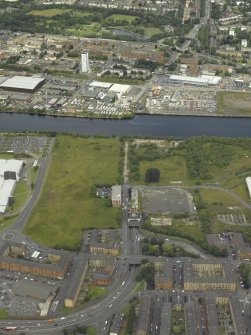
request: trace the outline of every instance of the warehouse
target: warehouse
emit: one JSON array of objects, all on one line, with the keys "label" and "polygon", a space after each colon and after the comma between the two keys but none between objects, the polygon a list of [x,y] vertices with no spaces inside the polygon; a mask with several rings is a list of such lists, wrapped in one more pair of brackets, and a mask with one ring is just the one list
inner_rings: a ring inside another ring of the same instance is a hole
[{"label": "warehouse", "polygon": [[109,89],[112,85],[112,83],[101,82],[97,81],[92,81],[94,82],[91,82],[89,86],[91,87],[103,89]]},{"label": "warehouse", "polygon": [[4,180],[4,178],[2,177],[0,177],[0,214],[2,214],[5,212],[8,205],[16,184],[16,181],[14,180]]},{"label": "warehouse", "polygon": [[249,195],[251,199],[251,177],[250,176],[246,178],[246,182],[249,194]]},{"label": "warehouse", "polygon": [[210,86],[217,85],[221,82],[222,78],[217,76],[211,76],[205,75],[196,77],[181,75],[171,75],[169,79],[170,79],[171,82],[176,83],[199,86]]},{"label": "warehouse", "polygon": [[114,84],[110,87],[109,92],[113,92],[116,93],[119,98],[120,98],[126,94],[129,90],[131,87],[130,85],[120,84]]},{"label": "warehouse", "polygon": [[30,76],[32,77],[18,76],[14,76],[12,77],[7,79],[0,84],[0,89],[7,91],[21,92],[24,93],[34,93],[41,87],[45,84],[46,80],[45,78],[41,77],[36,77]]},{"label": "warehouse", "polygon": [[6,180],[10,179],[17,180],[17,182],[20,178],[20,176],[24,162],[22,160],[8,159],[10,160],[0,159],[0,177],[2,177]]},{"label": "warehouse", "polygon": [[23,165],[23,161],[22,160],[18,160],[12,159],[8,160],[0,159],[0,214],[3,214],[6,210],[9,204],[17,181],[19,180]]}]

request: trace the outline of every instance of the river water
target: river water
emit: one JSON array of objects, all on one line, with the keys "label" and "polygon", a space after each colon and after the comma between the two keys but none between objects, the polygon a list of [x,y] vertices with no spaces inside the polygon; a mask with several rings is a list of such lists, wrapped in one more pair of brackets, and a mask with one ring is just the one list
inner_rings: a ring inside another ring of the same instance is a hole
[{"label": "river water", "polygon": [[202,135],[213,136],[240,137],[251,137],[251,118],[231,118],[209,117],[175,116],[159,116],[141,115],[129,120],[103,120],[93,119],[93,120],[81,118],[41,116],[25,114],[12,113],[0,113],[0,132],[21,131],[46,131],[65,132],[90,135],[117,136],[138,136],[161,137],[173,136],[174,137],[186,137]]}]

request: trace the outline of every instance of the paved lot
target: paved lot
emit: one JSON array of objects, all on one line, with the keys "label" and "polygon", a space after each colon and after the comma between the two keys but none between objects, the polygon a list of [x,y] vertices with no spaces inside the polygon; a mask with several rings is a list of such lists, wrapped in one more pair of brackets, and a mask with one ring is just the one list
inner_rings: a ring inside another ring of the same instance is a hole
[{"label": "paved lot", "polygon": [[47,137],[43,136],[14,136],[10,135],[12,136],[0,136],[0,152],[4,152],[23,153],[39,153],[41,154],[44,150],[46,146],[47,142]]},{"label": "paved lot", "polygon": [[169,189],[147,188],[147,187],[142,190],[142,204],[143,212],[147,214],[152,213],[152,214],[157,213],[166,213],[177,214],[187,212],[193,212],[194,210],[191,197],[188,192],[180,189]]}]

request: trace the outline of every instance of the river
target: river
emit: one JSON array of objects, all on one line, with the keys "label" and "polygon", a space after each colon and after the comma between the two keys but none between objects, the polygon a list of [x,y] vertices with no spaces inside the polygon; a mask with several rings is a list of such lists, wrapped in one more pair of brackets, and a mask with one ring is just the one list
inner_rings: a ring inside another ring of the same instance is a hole
[{"label": "river", "polygon": [[23,131],[44,131],[67,132],[81,134],[110,136],[114,135],[119,136],[138,136],[161,137],[173,136],[174,137],[186,137],[202,135],[213,136],[240,137],[251,137],[251,118],[231,118],[209,117],[175,116],[159,116],[141,115],[129,120],[117,120],[83,119],[67,117],[55,117],[13,113],[0,113],[0,132]]}]

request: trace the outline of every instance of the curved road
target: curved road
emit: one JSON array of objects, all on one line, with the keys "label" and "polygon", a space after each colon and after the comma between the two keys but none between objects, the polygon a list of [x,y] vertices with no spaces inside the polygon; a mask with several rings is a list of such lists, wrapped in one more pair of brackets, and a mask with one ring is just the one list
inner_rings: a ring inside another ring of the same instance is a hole
[{"label": "curved road", "polygon": [[41,158],[38,172],[37,177],[35,182],[35,186],[30,199],[29,200],[26,205],[17,217],[14,223],[0,234],[0,237],[4,238],[6,234],[10,234],[16,240],[23,240],[24,239],[22,233],[21,233],[28,218],[38,198],[44,181],[48,166],[51,155],[52,150],[55,140],[54,138],[51,138],[50,146],[49,147],[48,152],[45,156]]},{"label": "curved road", "polygon": [[85,308],[82,310],[66,316],[59,318],[55,318],[53,324],[48,324],[48,320],[12,320],[11,322],[7,320],[0,320],[0,328],[3,328],[7,326],[16,326],[18,331],[23,331],[31,333],[44,333],[49,332],[53,329],[62,329],[68,327],[75,326],[84,323],[85,325],[89,325],[97,323],[102,319],[107,318],[112,314],[118,311],[118,307],[123,304],[124,300],[127,299],[131,292],[135,282],[135,278],[138,271],[135,267],[131,267],[123,279],[122,285],[121,285],[110,294],[105,297],[104,299],[92,306]]}]

